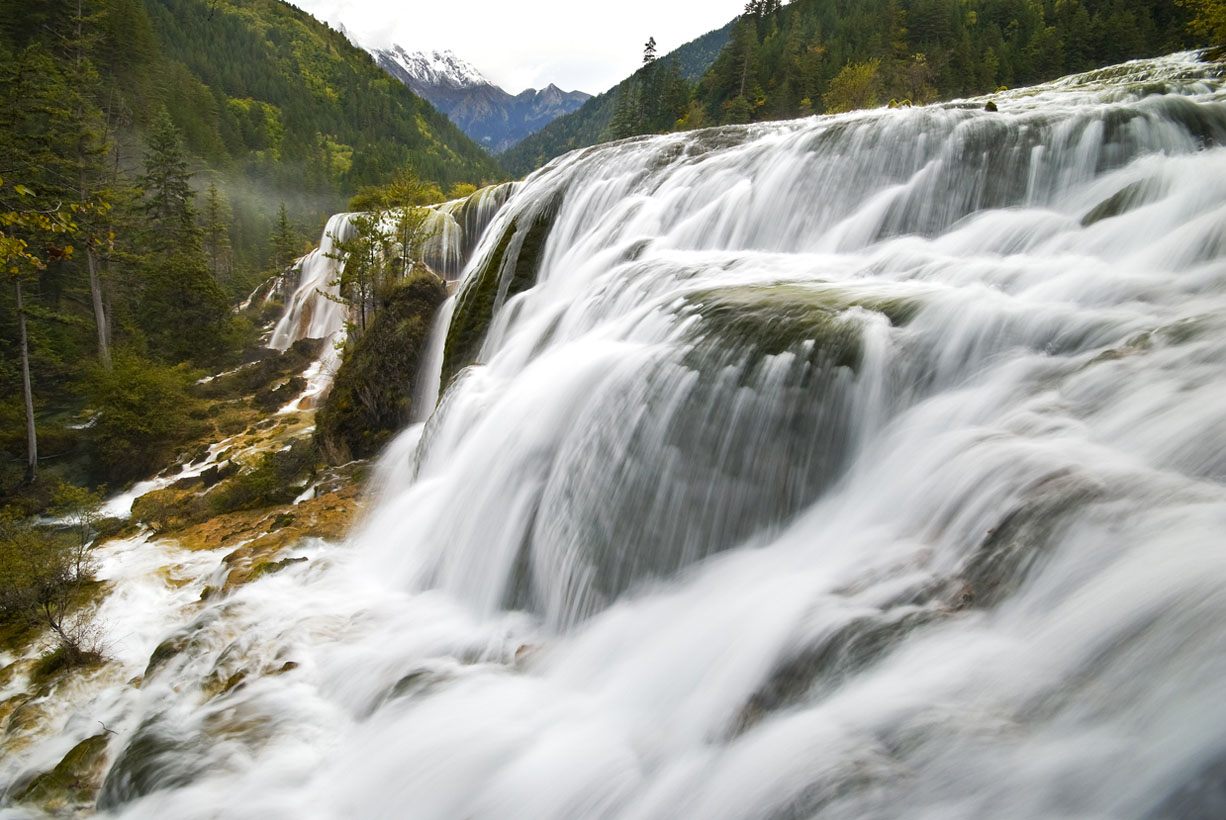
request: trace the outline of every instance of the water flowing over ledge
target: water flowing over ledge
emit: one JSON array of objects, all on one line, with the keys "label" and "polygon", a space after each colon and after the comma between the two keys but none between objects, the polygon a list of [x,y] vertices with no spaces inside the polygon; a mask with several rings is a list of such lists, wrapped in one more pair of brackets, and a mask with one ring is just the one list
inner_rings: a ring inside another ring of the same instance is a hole
[{"label": "water flowing over ledge", "polygon": [[[379,470],[381,505],[346,546],[301,545],[306,561],[207,603],[155,606],[170,648],[149,659],[139,688],[107,683],[65,719],[62,735],[0,768],[7,777],[54,762],[102,721],[115,732],[99,807],[122,818],[440,818],[1145,818],[1214,816],[1226,757],[1226,551],[1226,97],[1217,67],[1177,54],[996,96],[997,113],[977,101],[632,140],[567,155],[514,188],[475,248],[434,354],[444,391],[434,415],[393,442]],[[245,685],[220,688],[241,669]]]}]

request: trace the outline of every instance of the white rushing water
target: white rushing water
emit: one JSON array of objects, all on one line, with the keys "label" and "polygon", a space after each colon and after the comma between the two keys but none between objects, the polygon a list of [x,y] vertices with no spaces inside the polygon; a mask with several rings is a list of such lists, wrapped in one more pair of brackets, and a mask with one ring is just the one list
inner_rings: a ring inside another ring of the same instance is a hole
[{"label": "white rushing water", "polygon": [[[89,735],[92,709],[115,731],[100,809],[123,818],[635,818],[1209,818],[1222,816],[1226,738],[1226,169],[1226,94],[1216,68],[1179,55],[995,96],[996,114],[975,103],[862,113],[635,140],[567,155],[517,187],[485,233],[451,309],[453,334],[493,313],[485,341],[442,362],[445,391],[432,418],[401,435],[379,465],[380,505],[347,545],[300,544],[308,560],[171,618],[149,605],[181,652],[159,654],[137,691],[102,687],[65,721],[56,752]],[[216,683],[242,671],[245,684],[222,692]]]}]

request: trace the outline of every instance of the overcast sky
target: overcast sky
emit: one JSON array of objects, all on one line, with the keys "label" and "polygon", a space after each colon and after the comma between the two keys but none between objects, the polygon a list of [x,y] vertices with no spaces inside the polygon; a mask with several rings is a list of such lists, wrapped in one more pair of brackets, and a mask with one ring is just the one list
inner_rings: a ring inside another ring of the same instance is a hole
[{"label": "overcast sky", "polygon": [[649,36],[655,37],[661,55],[731,20],[743,10],[745,0],[615,0],[596,3],[589,0],[335,0],[289,0],[332,26],[343,24],[365,44],[383,45],[398,44],[410,51],[450,49],[479,68],[488,78],[512,93],[553,83],[566,90],[580,90],[595,94],[607,90],[640,65],[643,46]]}]

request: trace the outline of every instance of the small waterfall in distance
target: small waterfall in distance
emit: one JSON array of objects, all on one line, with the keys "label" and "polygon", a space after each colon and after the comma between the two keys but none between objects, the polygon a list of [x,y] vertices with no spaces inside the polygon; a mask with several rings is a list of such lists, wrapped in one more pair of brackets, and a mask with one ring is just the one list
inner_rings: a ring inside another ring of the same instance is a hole
[{"label": "small waterfall in distance", "polygon": [[[321,358],[307,373],[308,385],[303,395],[294,402],[293,408],[313,403],[328,390],[341,362],[337,348],[350,317],[348,309],[340,298],[339,281],[345,266],[336,245],[354,236],[353,213],[341,213],[331,217],[326,224],[319,245],[298,262],[299,282],[270,337],[268,347],[284,351],[300,339],[327,339]],[[507,183],[478,190],[470,196],[431,207],[423,228],[426,237],[420,252],[423,261],[442,278],[451,283],[459,277],[480,236],[517,184]]]},{"label": "small waterfall in distance", "polygon": [[[1226,763],[1226,345],[1226,97],[1219,69],[1185,53],[995,95],[999,112],[983,111],[985,100],[636,139],[567,155],[515,187],[482,236],[455,297],[440,363],[444,390],[435,413],[388,448],[379,506],[346,545],[300,544],[307,561],[194,608],[164,627],[188,648],[148,669],[139,688],[107,688],[65,726],[64,747],[106,725],[117,732],[100,808],[123,818],[1006,818],[1217,818]],[[216,695],[201,683],[237,667],[250,670],[245,686]]]}]

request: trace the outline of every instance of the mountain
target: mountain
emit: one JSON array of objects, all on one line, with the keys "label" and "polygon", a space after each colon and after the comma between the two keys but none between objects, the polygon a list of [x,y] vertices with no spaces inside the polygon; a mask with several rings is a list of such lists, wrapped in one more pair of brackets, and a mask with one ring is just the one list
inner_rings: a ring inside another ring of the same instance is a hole
[{"label": "mountain", "polygon": [[[553,121],[500,156],[501,165],[512,174],[523,175],[568,151],[596,144],[613,136],[611,131],[618,100],[622,92],[632,86],[645,69],[640,70],[611,89],[590,99],[575,111]],[[675,66],[676,73],[689,83],[696,82],[709,68],[728,42],[735,20],[703,35],[656,60],[656,64],[668,68]]]},{"label": "mountain", "polygon": [[[164,104],[197,160],[196,171],[209,170],[235,213],[234,250],[249,268],[262,269],[265,241],[282,200],[287,204],[290,220],[312,236],[329,213],[341,209],[358,188],[388,182],[397,171],[411,165],[420,177],[436,182],[445,190],[458,182],[480,184],[499,180],[505,175],[492,159],[438,110],[377,68],[369,54],[314,17],[280,0],[122,0],[129,9],[118,44],[139,42],[143,57],[138,69],[122,74],[104,71],[103,80],[118,87],[133,136],[129,164],[140,160],[139,136]],[[92,0],[94,6],[118,5],[117,0]],[[196,175],[200,188],[207,187],[206,175]]]},{"label": "mountain", "polygon": [[579,108],[591,95],[578,91],[565,92],[552,84],[541,90],[531,89],[512,95],[485,78],[476,67],[449,51],[409,52],[398,46],[387,49],[376,49],[371,52],[379,66],[448,116],[464,133],[493,153],[501,153],[554,120]]}]

